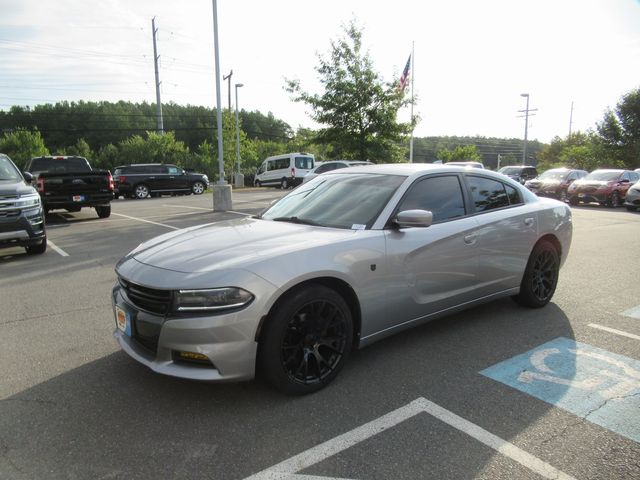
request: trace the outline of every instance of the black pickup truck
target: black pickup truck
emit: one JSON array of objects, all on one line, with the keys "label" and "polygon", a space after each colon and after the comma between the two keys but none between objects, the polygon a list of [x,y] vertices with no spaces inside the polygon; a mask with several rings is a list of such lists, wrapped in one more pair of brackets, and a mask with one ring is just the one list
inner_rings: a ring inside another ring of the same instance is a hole
[{"label": "black pickup truck", "polygon": [[33,175],[37,189],[41,197],[45,214],[54,209],[65,209],[70,212],[78,212],[83,207],[93,207],[100,218],[110,217],[111,209],[110,203],[114,196],[114,183],[111,173],[107,170],[93,170],[89,163],[84,157],[76,156],[43,156],[31,159],[25,170]]}]

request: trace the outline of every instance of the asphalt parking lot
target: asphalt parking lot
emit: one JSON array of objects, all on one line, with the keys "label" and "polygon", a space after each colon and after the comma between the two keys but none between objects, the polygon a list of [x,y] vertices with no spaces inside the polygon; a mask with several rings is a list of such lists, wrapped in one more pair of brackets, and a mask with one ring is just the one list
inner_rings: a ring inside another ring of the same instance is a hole
[{"label": "asphalt parking lot", "polygon": [[44,255],[28,256],[20,248],[0,250],[0,366],[0,479],[141,479],[172,478],[209,479],[279,478],[336,479],[533,479],[537,478],[622,479],[640,478],[640,285],[640,214],[594,206],[574,207],[574,240],[552,303],[540,310],[523,309],[507,298],[405,332],[353,353],[341,374],[327,389],[299,399],[280,395],[258,381],[230,384],[202,384],[153,374],[120,351],[112,335],[115,325],[109,297],[117,260],[146,239],[175,229],[259,212],[283,192],[273,189],[253,189],[233,193],[233,212],[212,213],[212,195],[113,201],[111,218],[100,220],[90,208],[79,213],[51,213],[47,219],[50,247]]}]

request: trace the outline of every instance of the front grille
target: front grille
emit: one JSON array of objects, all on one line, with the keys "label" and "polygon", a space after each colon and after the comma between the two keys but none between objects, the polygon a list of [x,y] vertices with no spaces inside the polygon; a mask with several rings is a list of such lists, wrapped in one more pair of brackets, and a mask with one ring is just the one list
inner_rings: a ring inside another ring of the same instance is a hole
[{"label": "front grille", "polygon": [[119,277],[119,282],[121,286],[125,291],[127,297],[132,304],[142,310],[164,316],[170,312],[173,302],[173,296],[172,291],[156,289],[145,287],[127,281]]}]

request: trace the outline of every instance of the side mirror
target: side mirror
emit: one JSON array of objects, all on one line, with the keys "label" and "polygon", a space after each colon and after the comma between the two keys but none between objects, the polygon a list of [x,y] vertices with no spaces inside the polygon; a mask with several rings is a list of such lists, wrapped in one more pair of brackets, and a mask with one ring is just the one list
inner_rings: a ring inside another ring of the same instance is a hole
[{"label": "side mirror", "polygon": [[416,210],[408,210],[399,212],[393,221],[397,224],[399,228],[414,227],[429,227],[433,221],[433,215],[431,211],[415,209]]},{"label": "side mirror", "polygon": [[33,180],[33,175],[29,172],[23,172],[23,176],[25,180],[28,184],[31,184]]}]

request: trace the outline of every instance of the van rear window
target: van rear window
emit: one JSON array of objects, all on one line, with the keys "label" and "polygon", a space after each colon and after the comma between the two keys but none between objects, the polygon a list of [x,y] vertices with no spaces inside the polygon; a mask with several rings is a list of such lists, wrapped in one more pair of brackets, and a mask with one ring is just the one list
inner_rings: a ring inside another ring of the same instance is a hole
[{"label": "van rear window", "polygon": [[300,157],[295,157],[295,167],[298,169],[313,169],[314,167],[314,161],[313,157],[306,157],[298,156]]}]

